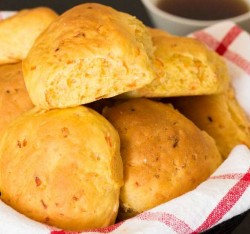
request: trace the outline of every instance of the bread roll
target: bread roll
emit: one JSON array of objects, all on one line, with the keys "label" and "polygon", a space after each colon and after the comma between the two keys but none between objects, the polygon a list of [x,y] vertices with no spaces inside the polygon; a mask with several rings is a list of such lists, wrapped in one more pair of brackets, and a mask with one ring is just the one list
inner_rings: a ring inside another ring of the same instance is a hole
[{"label": "bread roll", "polygon": [[147,28],[138,20],[134,17],[118,11],[104,5],[87,3],[74,7],[63,14],[55,21],[50,26],[38,39],[30,51],[23,63],[24,76],[28,91],[34,104],[42,108],[63,108],[88,103],[102,98],[114,96],[124,92],[139,88],[151,82],[154,77],[152,69],[151,60],[153,50],[151,38]]},{"label": "bread roll", "polygon": [[232,89],[230,89],[222,94],[205,96],[193,97],[189,97],[177,98],[173,100],[173,103],[177,109],[196,124],[200,128],[204,130],[211,136],[215,139],[218,148],[224,159],[228,157],[229,154],[234,147],[239,144],[244,144],[250,147],[250,123],[248,118],[238,103],[235,97]]},{"label": "bread roll", "polygon": [[38,221],[67,230],[82,230],[107,226],[114,223],[118,211],[120,187],[123,183],[123,171],[119,148],[119,136],[111,124],[99,114],[88,108],[80,106],[75,108],[57,109],[45,112],[38,112],[33,110],[15,120],[6,130],[0,144],[0,187],[2,200],[23,214]]},{"label": "bread roll", "polygon": [[156,77],[151,83],[142,88],[128,93],[123,96],[134,97],[160,97],[183,96],[221,93],[227,89],[229,81],[229,76],[226,65],[222,57],[209,49],[196,39],[184,37],[179,37],[171,35],[163,31],[156,29],[151,29],[150,31],[152,35],[154,45],[156,49],[154,55],[154,62]]},{"label": "bread roll", "polygon": [[124,166],[124,185],[121,189],[119,219],[124,219],[130,217],[168,201],[193,189],[203,181],[209,177],[220,164],[222,160],[214,141],[210,136],[196,127],[192,122],[168,105],[144,99],[132,99],[112,107],[104,109],[104,115],[114,126],[118,131],[121,141],[121,154]]},{"label": "bread roll", "polygon": [[22,72],[22,67],[20,62],[15,64],[1,65],[0,68],[0,134],[4,128],[13,120],[21,114],[33,108],[33,105],[30,99],[24,83]]},{"label": "bread roll", "polygon": [[29,50],[33,44],[35,40],[50,23],[57,18],[58,15],[52,10],[48,8],[44,7],[38,7],[38,8],[22,10],[15,15],[11,17],[4,20],[0,21],[0,64],[11,63],[15,63],[25,58]]}]

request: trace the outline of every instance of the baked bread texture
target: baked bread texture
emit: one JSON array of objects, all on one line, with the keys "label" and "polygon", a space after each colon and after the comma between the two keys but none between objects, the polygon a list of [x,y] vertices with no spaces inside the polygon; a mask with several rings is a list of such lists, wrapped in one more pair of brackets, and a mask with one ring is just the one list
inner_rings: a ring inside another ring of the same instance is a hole
[{"label": "baked bread texture", "polygon": [[58,16],[54,11],[49,8],[43,7],[37,7],[37,8],[22,10],[18,12],[13,16],[4,20],[0,20],[0,64],[13,63],[20,61],[25,58],[28,52],[32,46],[35,40],[51,22],[57,18]]},{"label": "baked bread texture", "polygon": [[45,109],[52,108],[63,108],[88,103],[102,98],[111,97],[127,91],[137,89],[151,82],[154,77],[151,60],[153,52],[151,36],[145,25],[134,17],[125,13],[119,12],[109,7],[103,5],[92,3],[87,3],[76,6],[63,14],[55,21],[47,29],[36,41],[23,63],[23,69],[26,85],[32,100],[35,105]]},{"label": "baked bread texture", "polygon": [[33,108],[34,107],[30,99],[24,83],[22,72],[22,67],[20,62],[15,64],[1,65],[0,68],[0,134],[3,130],[10,122],[23,113]]},{"label": "baked bread texture", "polygon": [[176,98],[171,101],[178,110],[188,118],[194,122],[200,129],[204,130],[211,136],[215,139],[218,148],[224,159],[228,157],[229,154],[234,147],[239,144],[244,144],[250,147],[250,123],[248,118],[234,96],[234,92],[232,88],[222,94],[214,95],[192,97],[188,97]]},{"label": "baked bread texture", "polygon": [[155,46],[154,59],[155,74],[156,78],[149,84],[137,90],[126,93],[124,96],[133,97],[164,97],[179,96],[202,95],[220,93],[227,89],[229,82],[229,76],[226,65],[222,58],[215,52],[207,48],[204,44],[197,40],[192,38],[174,36],[158,29],[150,29],[153,41],[153,45]]},{"label": "baked bread texture", "polygon": [[214,141],[208,134],[200,130],[189,120],[169,105],[145,99],[132,99],[109,108],[105,108],[103,112],[104,116],[110,121],[117,130],[120,136],[121,144],[121,152],[124,168],[124,185],[121,189],[119,219],[123,220],[168,201],[193,189],[198,185],[209,177],[220,164],[222,160]]},{"label": "baked bread texture", "polygon": [[35,220],[66,230],[83,230],[108,226],[115,222],[118,209],[120,188],[123,183],[123,168],[119,148],[119,136],[113,127],[103,116],[88,108],[81,106],[73,108],[55,109],[47,112],[34,109],[16,119],[5,131],[0,143],[0,183],[1,199],[21,213]]}]

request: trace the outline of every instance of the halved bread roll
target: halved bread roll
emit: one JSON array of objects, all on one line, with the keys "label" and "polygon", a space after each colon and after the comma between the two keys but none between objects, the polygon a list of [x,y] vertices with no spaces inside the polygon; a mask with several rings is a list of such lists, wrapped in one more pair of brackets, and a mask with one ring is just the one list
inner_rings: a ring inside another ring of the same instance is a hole
[{"label": "halved bread roll", "polygon": [[28,91],[34,104],[43,108],[61,108],[80,105],[94,101],[102,98],[115,96],[121,93],[139,88],[151,82],[154,78],[152,68],[151,59],[153,52],[151,37],[145,25],[134,17],[125,13],[119,12],[109,7],[103,5],[91,3],[87,3],[74,7],[63,14],[55,21],[50,26],[37,40],[23,63],[23,71]]},{"label": "halved bread roll", "polygon": [[227,89],[229,82],[229,76],[226,65],[222,58],[215,52],[207,48],[204,44],[197,40],[192,38],[174,36],[158,29],[150,29],[151,34],[153,39],[153,43],[155,47],[154,58],[155,75],[156,77],[151,83],[139,89],[124,94],[125,97],[160,97],[183,96],[212,94],[221,93]]}]

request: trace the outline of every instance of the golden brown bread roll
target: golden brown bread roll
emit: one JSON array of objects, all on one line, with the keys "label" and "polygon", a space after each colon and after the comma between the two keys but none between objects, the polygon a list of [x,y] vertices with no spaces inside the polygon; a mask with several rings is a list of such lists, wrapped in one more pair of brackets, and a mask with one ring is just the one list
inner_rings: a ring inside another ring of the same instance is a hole
[{"label": "golden brown bread roll", "polygon": [[136,18],[125,13],[119,12],[109,7],[98,4],[94,4],[88,3],[77,6],[69,10],[63,14],[55,21],[50,26],[37,40],[23,63],[23,71],[28,91],[34,104],[43,108],[60,108],[74,106],[91,102],[102,98],[114,96],[127,91],[139,88],[151,82],[154,77],[151,64],[151,59],[153,51],[151,37],[146,27]]},{"label": "golden brown bread roll", "polygon": [[22,72],[22,67],[20,62],[15,64],[1,65],[0,68],[0,133],[10,122],[21,114],[33,108],[33,105],[30,99],[24,83]]},{"label": "golden brown bread roll", "polygon": [[180,112],[195,123],[199,128],[204,130],[211,136],[215,139],[218,148],[224,159],[228,157],[228,155],[235,146],[239,144],[245,144],[250,148],[250,124],[249,120],[244,112],[238,103],[235,97],[232,89],[230,89],[222,94],[214,95],[191,97],[176,98],[172,101],[175,107],[180,110]]},{"label": "golden brown bread roll", "polygon": [[10,63],[14,63],[19,61],[25,58],[29,50],[38,36],[52,21],[56,19],[58,15],[52,10],[48,8],[44,7],[38,7],[38,8],[23,10],[19,12],[15,15],[11,17],[4,20],[0,21],[0,64]]},{"label": "golden brown bread roll", "polygon": [[57,109],[46,112],[38,112],[34,110],[19,117],[6,129],[0,144],[0,181],[1,199],[18,211],[33,219],[67,230],[82,230],[107,226],[114,223],[118,209],[120,188],[123,183],[123,171],[119,148],[119,136],[111,124],[103,116],[88,108],[80,106],[75,108]]},{"label": "golden brown bread roll", "polygon": [[209,177],[220,164],[222,160],[214,141],[207,133],[198,129],[192,122],[168,105],[144,99],[132,99],[109,108],[104,108],[104,115],[114,126],[118,131],[121,141],[121,155],[123,160],[124,170],[124,185],[121,189],[120,200],[120,209],[119,218],[124,219],[135,215],[174,198],[191,190]]},{"label": "golden brown bread roll", "polygon": [[174,36],[158,29],[150,29],[150,30],[155,48],[154,59],[155,72],[156,78],[149,84],[140,89],[126,93],[124,96],[133,97],[159,97],[182,96],[221,93],[228,87],[229,80],[229,76],[226,65],[222,57],[221,57],[213,51],[209,50],[206,46],[197,40],[192,38]]}]

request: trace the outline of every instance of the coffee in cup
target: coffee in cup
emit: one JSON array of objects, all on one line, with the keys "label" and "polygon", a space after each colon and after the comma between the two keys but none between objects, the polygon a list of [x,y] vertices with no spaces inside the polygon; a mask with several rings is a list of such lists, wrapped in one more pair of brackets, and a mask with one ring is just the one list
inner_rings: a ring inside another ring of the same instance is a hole
[{"label": "coffee in cup", "polygon": [[250,0],[141,0],[145,7],[148,12],[154,26],[161,29],[168,31],[170,33],[177,35],[186,35],[193,32],[193,31],[201,29],[223,21],[231,21],[237,24],[250,33]]}]

